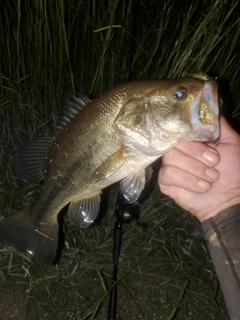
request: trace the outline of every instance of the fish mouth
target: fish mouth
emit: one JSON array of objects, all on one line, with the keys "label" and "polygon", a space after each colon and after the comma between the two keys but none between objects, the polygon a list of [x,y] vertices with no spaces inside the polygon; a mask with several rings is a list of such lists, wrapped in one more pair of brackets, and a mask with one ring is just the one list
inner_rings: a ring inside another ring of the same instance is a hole
[{"label": "fish mouth", "polygon": [[204,85],[202,90],[197,97],[193,103],[191,110],[191,123],[193,127],[196,136],[195,140],[208,142],[218,140],[220,132],[219,123],[219,102],[217,90],[217,83],[213,80],[208,80]]}]

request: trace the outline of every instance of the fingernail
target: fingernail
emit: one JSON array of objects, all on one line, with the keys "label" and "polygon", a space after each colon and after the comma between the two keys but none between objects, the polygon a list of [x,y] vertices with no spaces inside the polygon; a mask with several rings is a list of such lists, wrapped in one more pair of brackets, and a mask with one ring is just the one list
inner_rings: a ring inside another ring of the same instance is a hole
[{"label": "fingernail", "polygon": [[199,180],[198,182],[198,186],[203,189],[207,191],[211,189],[211,184],[204,180]]},{"label": "fingernail", "polygon": [[219,154],[213,149],[214,150],[209,151],[211,150],[207,150],[203,153],[202,157],[206,160],[211,164],[216,165],[219,161]]},{"label": "fingernail", "polygon": [[216,170],[212,168],[208,168],[205,170],[205,174],[214,181],[216,181],[219,177],[219,172]]}]

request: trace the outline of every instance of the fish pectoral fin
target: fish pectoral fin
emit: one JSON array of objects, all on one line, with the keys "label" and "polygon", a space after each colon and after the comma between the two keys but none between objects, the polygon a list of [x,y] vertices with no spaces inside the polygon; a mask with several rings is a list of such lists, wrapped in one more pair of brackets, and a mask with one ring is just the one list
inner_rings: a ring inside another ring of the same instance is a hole
[{"label": "fish pectoral fin", "polygon": [[51,145],[53,142],[53,138],[47,137],[38,137],[27,143],[18,147],[17,152],[14,158],[14,164],[16,173],[21,179],[30,183],[39,183],[43,180],[45,175],[44,171],[45,169],[46,157]]},{"label": "fish pectoral fin", "polygon": [[93,223],[97,216],[99,211],[100,203],[100,193],[97,193],[91,197],[82,199],[81,200],[73,201],[69,204],[68,214],[71,221],[72,222],[80,227],[85,228],[89,226]]},{"label": "fish pectoral fin", "polygon": [[109,157],[108,156],[107,160],[102,163],[95,171],[92,176],[93,178],[97,180],[106,179],[123,166],[127,158],[126,149],[125,145],[124,147],[123,145],[119,150]]},{"label": "fish pectoral fin", "polygon": [[134,175],[127,177],[120,182],[120,188],[123,195],[128,201],[128,202],[132,203],[136,201],[139,197],[143,189],[144,189],[146,178],[145,170],[141,170]]},{"label": "fish pectoral fin", "polygon": [[152,166],[150,165],[146,167],[145,170],[145,182],[149,182],[151,178],[153,171]]}]

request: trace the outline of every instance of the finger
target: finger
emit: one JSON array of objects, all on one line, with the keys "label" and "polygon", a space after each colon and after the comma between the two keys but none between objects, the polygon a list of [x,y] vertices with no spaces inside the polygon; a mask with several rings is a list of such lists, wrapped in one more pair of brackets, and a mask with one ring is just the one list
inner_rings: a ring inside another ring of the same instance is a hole
[{"label": "finger", "polygon": [[218,164],[220,160],[220,157],[218,151],[214,149],[214,145],[210,146],[201,142],[185,141],[181,141],[180,143],[176,145],[174,149],[171,150],[177,149],[185,153],[194,158],[199,160],[208,165],[210,165],[214,166]]},{"label": "finger", "polygon": [[188,172],[182,170],[176,167],[168,166],[163,166],[160,170],[159,172],[158,179],[159,186],[162,192],[165,193],[165,190],[170,187],[177,187],[182,188],[188,191],[195,192],[205,192],[211,189],[212,185],[211,183],[200,178]]},{"label": "finger", "polygon": [[240,135],[231,127],[223,116],[221,116],[220,119],[220,135],[219,140],[213,143],[208,143],[208,146],[218,149],[219,146],[225,144],[229,144],[233,145],[235,144],[239,146],[240,144]]},{"label": "finger", "polygon": [[192,157],[181,151],[175,148],[163,156],[162,162],[163,166],[168,166],[175,167],[181,170],[189,173],[199,178],[200,179],[205,180],[209,182],[213,182],[218,180],[219,176],[219,172],[214,168],[197,159]]},{"label": "finger", "polygon": [[220,121],[220,126],[221,130],[220,135],[220,142],[235,143],[239,144],[239,135],[228,123],[225,118],[221,116]]}]

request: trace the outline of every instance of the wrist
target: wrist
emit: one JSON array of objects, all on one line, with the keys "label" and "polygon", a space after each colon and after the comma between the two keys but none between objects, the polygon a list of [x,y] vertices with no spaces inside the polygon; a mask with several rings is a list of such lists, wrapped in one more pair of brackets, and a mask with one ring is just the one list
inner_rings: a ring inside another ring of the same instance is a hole
[{"label": "wrist", "polygon": [[[219,213],[228,209],[231,207],[238,205],[240,210],[240,192],[239,195],[237,197],[231,198],[222,203],[212,210],[198,218],[202,224],[203,220],[204,221],[214,217]],[[240,215],[240,211],[239,209],[239,213]]]}]

